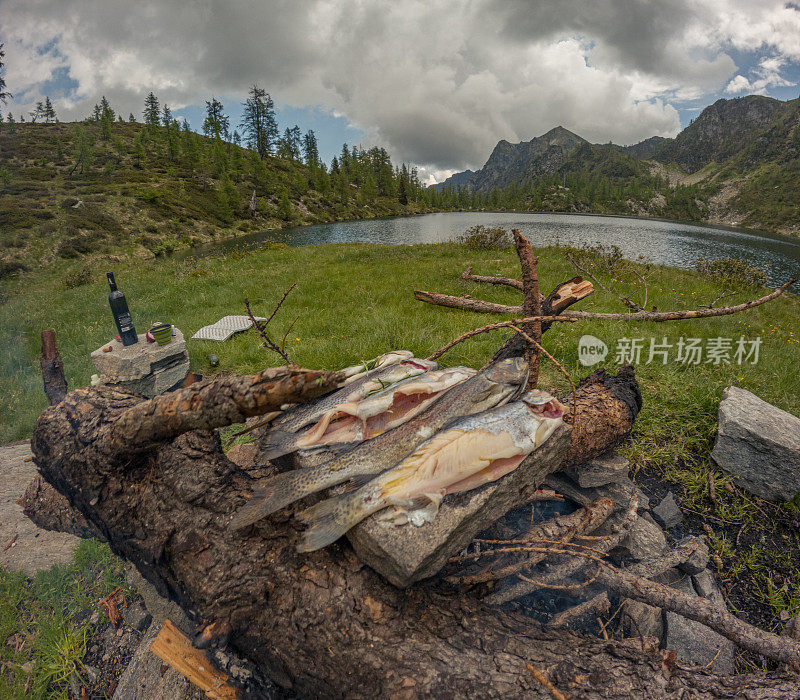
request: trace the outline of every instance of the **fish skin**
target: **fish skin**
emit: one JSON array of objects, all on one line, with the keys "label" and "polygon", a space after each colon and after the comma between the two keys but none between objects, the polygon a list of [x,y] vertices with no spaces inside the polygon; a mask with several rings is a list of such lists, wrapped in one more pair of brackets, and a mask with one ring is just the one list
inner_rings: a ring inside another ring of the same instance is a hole
[{"label": "fish skin", "polygon": [[361,378],[370,371],[383,368],[413,358],[413,352],[401,350],[385,353],[369,361],[342,369],[341,372],[345,378],[344,384],[348,385]]},{"label": "fish skin", "polygon": [[344,454],[317,466],[285,472],[270,479],[254,492],[253,496],[235,515],[230,527],[234,530],[247,526],[286,506],[311,494],[355,478],[370,477],[389,469],[450,422],[462,416],[478,413],[503,404],[513,399],[523,388],[528,376],[528,367],[522,358],[508,358],[496,363],[451,389],[419,415],[408,422],[359,445]]},{"label": "fish skin", "polygon": [[[438,369],[438,363],[412,357],[387,366],[377,368],[368,372],[351,383],[310,403],[300,404],[272,422],[272,428],[286,432],[295,432],[309,423],[317,419],[330,408],[349,399],[352,400],[363,397],[382,386],[374,382],[396,382],[432,370]],[[264,439],[270,441],[268,432]]]},{"label": "fish skin", "polygon": [[[418,525],[435,517],[440,501],[451,487],[486,473],[495,461],[510,460],[515,466],[546,440],[562,422],[561,416],[551,418],[535,412],[541,408],[537,404],[532,405],[522,400],[452,421],[447,428],[433,436],[395,466],[355,491],[325,500],[298,514],[298,518],[309,526],[297,548],[299,552],[315,551],[333,542],[365,518],[390,506],[395,506],[406,513],[407,519]],[[561,406],[554,398],[551,407]]]}]

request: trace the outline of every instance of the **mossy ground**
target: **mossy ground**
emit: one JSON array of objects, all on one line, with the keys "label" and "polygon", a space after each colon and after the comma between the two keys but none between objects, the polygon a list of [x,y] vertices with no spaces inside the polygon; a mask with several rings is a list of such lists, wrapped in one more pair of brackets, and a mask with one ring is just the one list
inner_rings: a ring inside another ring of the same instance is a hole
[{"label": "mossy ground", "polygon": [[[577,347],[580,336],[590,333],[606,342],[611,351],[602,366],[616,372],[615,349],[620,338],[644,338],[644,349],[636,370],[645,403],[630,441],[622,450],[632,461],[638,478],[657,478],[670,483],[681,503],[697,516],[696,525],[709,524],[714,551],[720,558],[720,574],[732,603],[754,621],[777,630],[782,624],[781,612],[796,613],[800,604],[800,546],[797,509],[771,506],[725,489],[723,477],[709,461],[722,389],[734,383],[795,414],[800,414],[800,377],[797,372],[799,299],[791,294],[740,314],[703,320],[664,323],[589,321],[554,326],[545,336],[545,345],[576,381],[594,369],[579,365]],[[471,264],[476,273],[519,276],[516,254],[509,250],[471,250],[460,244],[385,246],[342,244],[293,248],[274,245],[225,257],[116,263],[114,268],[140,332],[157,320],[174,323],[188,335],[224,315],[243,313],[246,296],[257,314],[268,315],[289,284],[298,283],[269,327],[274,339],[280,341],[293,319],[298,319],[286,338],[286,350],[296,363],[310,367],[338,368],[401,347],[424,357],[464,331],[491,322],[488,316],[430,306],[413,300],[414,288],[466,294],[507,304],[520,303],[516,290],[468,283],[458,277]],[[90,269],[87,283],[67,289],[63,280],[83,264],[64,262],[60,267],[3,283],[0,307],[0,443],[27,437],[45,403],[38,366],[41,329],[55,328],[70,387],[87,386],[93,370],[88,354],[110,338],[114,327],[106,302],[105,266]],[[615,295],[598,291],[578,305],[585,310],[624,311],[616,293],[643,301],[641,274],[647,278],[648,304],[662,310],[694,308],[712,301],[730,285],[689,271],[625,263],[602,274],[600,280],[614,288]],[[676,345],[680,338],[731,338],[734,343],[741,337],[762,339],[759,363],[683,365],[672,360],[647,362],[650,337]],[[249,330],[224,343],[188,341],[193,370],[211,375],[206,356],[211,351],[220,357],[220,371],[252,372],[280,361],[261,346],[257,334]],[[481,366],[503,340],[504,333],[484,334],[456,347],[443,358],[443,364]],[[560,248],[540,249],[540,283],[545,292],[576,273]],[[567,391],[563,377],[544,361],[541,385]],[[758,296],[765,290],[740,287],[723,305]],[[716,505],[708,497],[708,472],[713,472],[718,498]]]}]

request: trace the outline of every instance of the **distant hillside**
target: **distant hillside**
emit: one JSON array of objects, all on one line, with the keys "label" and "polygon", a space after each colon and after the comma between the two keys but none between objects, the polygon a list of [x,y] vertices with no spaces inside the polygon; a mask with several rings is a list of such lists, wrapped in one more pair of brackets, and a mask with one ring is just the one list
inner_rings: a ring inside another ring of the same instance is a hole
[{"label": "distant hillside", "polygon": [[544,134],[529,141],[515,144],[502,140],[497,144],[483,168],[476,172],[469,171],[455,174],[436,187],[441,189],[451,187],[465,186],[477,192],[490,192],[494,187],[501,188],[506,187],[513,183],[543,175],[555,173],[565,161],[569,153],[586,141],[563,127],[558,126]]},{"label": "distant hillside", "polygon": [[531,210],[634,214],[723,223],[800,235],[800,99],[785,102],[758,95],[718,101],[708,107],[675,138],[652,137],[637,144],[623,147],[594,145],[560,126],[530,141],[514,144],[501,140],[481,170],[455,174],[435,187],[440,192],[452,191],[469,207],[493,206]]},{"label": "distant hillside", "polygon": [[[424,210],[424,191],[413,172],[395,170],[383,149],[348,152],[331,171],[320,163],[309,166],[291,158],[259,157],[254,151],[178,128],[115,121],[108,125],[90,121],[79,123],[0,123],[0,277],[30,268],[50,266],[66,259],[100,256],[139,257],[144,259],[213,240],[271,228],[340,220],[415,213]],[[252,193],[256,193],[256,216],[248,211]]]}]

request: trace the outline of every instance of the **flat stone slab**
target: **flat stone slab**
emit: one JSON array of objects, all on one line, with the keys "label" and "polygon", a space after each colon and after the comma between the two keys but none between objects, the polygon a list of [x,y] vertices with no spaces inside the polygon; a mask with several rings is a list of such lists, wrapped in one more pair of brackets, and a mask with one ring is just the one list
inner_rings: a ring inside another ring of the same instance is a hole
[{"label": "flat stone slab", "polygon": [[[28,441],[0,447],[0,567],[15,571],[21,570],[28,576],[32,576],[39,571],[48,569],[55,564],[66,564],[72,561],[75,548],[80,540],[73,535],[41,529],[25,516],[17,502],[38,472],[34,461],[24,461],[33,457]],[[13,541],[9,549],[2,550]]]},{"label": "flat stone slab", "polygon": [[739,486],[749,492],[767,500],[778,502],[791,500],[800,490],[800,418],[769,404],[750,392],[732,385],[723,391],[718,414],[718,432],[716,442],[711,455],[713,460],[726,472],[732,475]]},{"label": "flat stone slab", "polygon": [[[100,383],[122,386],[130,391],[152,397],[173,389],[184,381],[190,369],[190,362],[186,350],[184,337],[180,329],[175,329],[175,334],[171,342],[162,346],[152,342],[147,342],[144,335],[139,335],[139,343],[127,347],[116,339],[102,346],[91,353],[91,358],[98,371]],[[110,352],[104,352],[103,347],[112,347]]]},{"label": "flat stone slab", "polygon": [[[174,357],[186,355],[186,348],[183,333],[175,328],[175,335],[170,343],[162,346],[154,342],[147,342],[145,335],[138,335],[139,343],[125,347],[119,340],[115,339],[103,345],[91,353],[91,358],[103,382],[108,383],[115,383],[140,379],[151,373],[154,365],[162,364]],[[109,352],[104,352],[102,348],[109,346],[113,349]]]},{"label": "flat stone slab", "polygon": [[377,519],[376,514],[368,518],[349,531],[347,536],[359,558],[396,586],[403,588],[439,572],[450,558],[469,544],[477,534],[514,507],[526,501],[530,494],[538,488],[547,473],[556,468],[561,458],[561,450],[569,443],[571,428],[565,425],[557,429],[545,443],[521,463],[514,471],[497,481],[471,491],[445,497],[433,522],[417,526],[410,524],[398,526]]},{"label": "flat stone slab", "polygon": [[674,527],[680,523],[683,519],[683,513],[674,498],[674,494],[670,491],[660,503],[652,509],[652,513],[658,523],[668,529]]},{"label": "flat stone slab", "polygon": [[570,468],[564,471],[582,488],[597,487],[626,480],[629,474],[630,464],[628,460],[612,450],[595,459]]}]

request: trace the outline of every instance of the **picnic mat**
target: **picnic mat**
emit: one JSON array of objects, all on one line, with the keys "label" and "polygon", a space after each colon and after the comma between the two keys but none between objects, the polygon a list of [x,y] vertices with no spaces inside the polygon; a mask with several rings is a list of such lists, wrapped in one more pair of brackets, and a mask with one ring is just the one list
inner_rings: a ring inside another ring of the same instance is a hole
[{"label": "picnic mat", "polygon": [[[243,315],[230,315],[222,318],[213,324],[202,327],[190,337],[194,339],[211,340],[221,342],[225,341],[238,332],[248,330],[253,325],[249,316]],[[255,317],[259,321],[266,321],[265,317]]]}]

